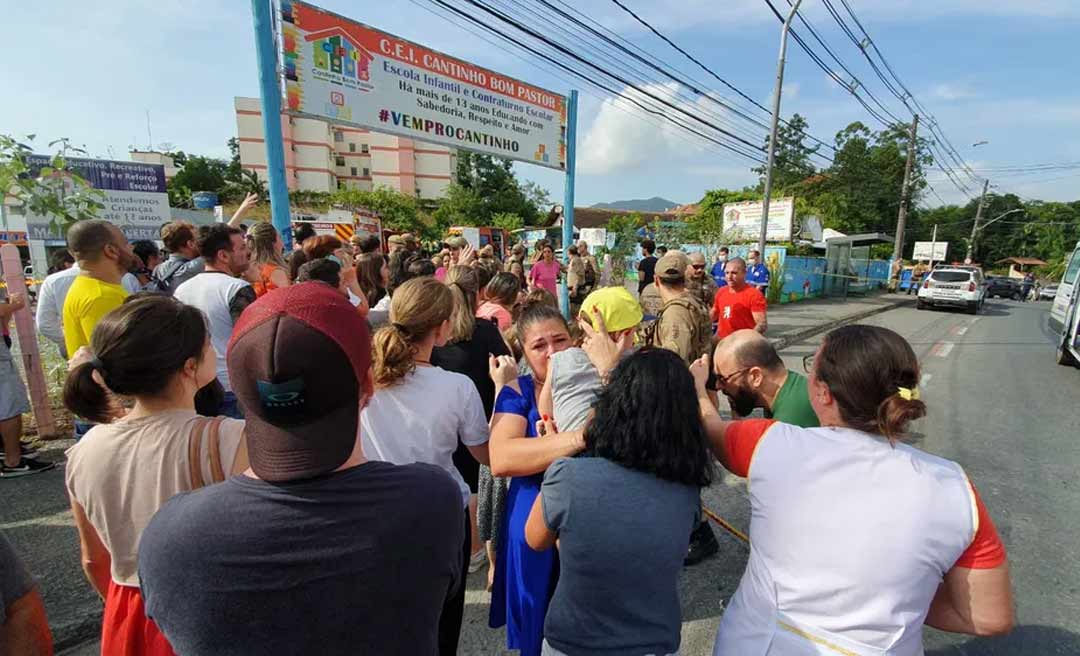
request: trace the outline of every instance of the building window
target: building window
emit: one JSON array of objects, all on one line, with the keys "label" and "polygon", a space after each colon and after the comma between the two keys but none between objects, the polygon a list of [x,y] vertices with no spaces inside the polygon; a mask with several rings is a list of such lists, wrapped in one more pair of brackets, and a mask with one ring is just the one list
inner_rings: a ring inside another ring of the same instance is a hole
[{"label": "building window", "polygon": [[357,172],[357,167],[351,167],[351,175],[355,177],[358,173]]},{"label": "building window", "polygon": [[370,176],[370,169],[366,167],[365,166],[362,170],[362,174],[365,178]]},{"label": "building window", "polygon": [[353,141],[348,144],[349,148],[349,152],[356,152],[356,145]]},{"label": "building window", "polygon": [[366,144],[362,144],[361,147],[361,153],[366,154],[370,153],[369,152],[369,146]]},{"label": "building window", "polygon": [[345,160],[343,156],[336,156],[335,158],[335,162],[336,166],[341,167],[345,166]]},{"label": "building window", "polygon": [[337,189],[342,190],[346,188],[346,185],[344,180],[337,180]]},{"label": "building window", "polygon": [[344,136],[342,132],[338,131],[334,131],[334,141],[337,142],[341,142],[344,140]]}]

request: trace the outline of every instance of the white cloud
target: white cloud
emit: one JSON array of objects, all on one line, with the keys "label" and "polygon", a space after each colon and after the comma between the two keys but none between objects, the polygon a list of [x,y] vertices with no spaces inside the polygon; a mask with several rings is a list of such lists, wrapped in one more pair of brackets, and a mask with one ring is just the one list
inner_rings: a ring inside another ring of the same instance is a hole
[{"label": "white cloud", "polygon": [[[679,127],[669,117],[701,133],[730,142],[730,136],[723,136],[691,117],[697,116],[711,124],[734,133],[734,128],[727,111],[708,98],[700,97],[694,102],[687,102],[686,96],[679,96],[680,87],[675,83],[645,85],[640,90],[626,89],[623,94],[658,114],[653,114],[623,97],[606,99],[601,103],[593,121],[579,142],[578,166],[583,174],[602,174],[651,167],[667,162],[683,162],[707,152],[726,159],[742,162],[741,158],[722,150],[705,139]],[[746,133],[745,128],[738,136],[757,146],[764,136]],[[664,103],[675,105],[687,113],[674,110]]]},{"label": "white cloud", "polygon": [[973,98],[977,95],[975,90],[963,84],[957,83],[942,83],[933,87],[929,93],[931,97],[945,101],[963,100]]}]

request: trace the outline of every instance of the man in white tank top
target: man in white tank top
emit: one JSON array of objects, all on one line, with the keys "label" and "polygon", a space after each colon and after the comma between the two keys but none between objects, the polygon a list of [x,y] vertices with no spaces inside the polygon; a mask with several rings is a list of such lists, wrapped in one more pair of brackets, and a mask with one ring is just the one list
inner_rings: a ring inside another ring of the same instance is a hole
[{"label": "man in white tank top", "polygon": [[217,377],[226,392],[219,413],[236,418],[243,418],[230,385],[226,361],[226,351],[236,321],[245,308],[256,299],[255,291],[249,283],[239,277],[248,269],[248,253],[242,230],[225,225],[215,225],[201,235],[198,242],[205,265],[204,271],[181,284],[176,290],[174,297],[185,304],[199,308],[207,317],[212,344],[217,360]]}]

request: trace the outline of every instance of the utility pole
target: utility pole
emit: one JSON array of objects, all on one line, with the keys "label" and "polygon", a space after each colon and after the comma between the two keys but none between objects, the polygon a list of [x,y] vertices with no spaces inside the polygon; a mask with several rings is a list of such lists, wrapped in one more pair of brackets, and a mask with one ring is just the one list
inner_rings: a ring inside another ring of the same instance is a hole
[{"label": "utility pole", "polygon": [[930,256],[930,266],[931,270],[933,269],[935,252],[936,252],[936,240],[938,229],[938,224],[934,224],[933,228],[932,237]]},{"label": "utility pole", "polygon": [[892,260],[901,260],[904,244],[904,238],[910,193],[911,173],[916,151],[916,136],[919,118],[916,113],[910,126],[908,150],[899,209]]},{"label": "utility pole", "polygon": [[973,261],[975,240],[979,225],[989,184],[989,179],[985,180],[983,189],[978,206],[970,238],[965,262]]},{"label": "utility pole", "polygon": [[766,242],[770,200],[774,162],[780,110],[780,105],[788,36],[791,23],[800,5],[803,0],[795,0],[790,12],[783,24],[781,36],[781,41],[777,67],[777,75],[773,98],[772,116],[769,140],[767,147],[767,158],[758,249],[762,261],[765,261],[765,246]]}]

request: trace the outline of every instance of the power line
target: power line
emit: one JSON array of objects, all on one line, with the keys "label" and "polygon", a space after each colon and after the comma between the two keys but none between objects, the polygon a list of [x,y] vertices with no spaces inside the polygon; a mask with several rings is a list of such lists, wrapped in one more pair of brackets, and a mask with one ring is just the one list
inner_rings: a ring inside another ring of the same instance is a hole
[{"label": "power line", "polygon": [[[762,111],[771,116],[771,111],[720,76],[714,71],[688,52],[679,46],[648,22],[619,0],[612,0],[612,2],[659,38],[715,79]],[[836,148],[830,144],[812,135],[805,133],[811,140],[835,152]],[[781,123],[787,126],[788,122],[781,119]]]},{"label": "power line", "polygon": [[[504,0],[502,7],[511,2],[516,9],[507,10],[515,13],[517,17],[529,21],[535,21],[539,27],[559,32],[569,38],[571,43],[580,43],[606,61],[606,65],[622,72],[637,76],[649,84],[670,84],[671,81],[656,78],[630,63],[624,63],[625,56],[620,59],[619,55],[610,52],[592,43],[593,39],[588,34],[605,39],[603,35],[543,0],[538,1],[553,11],[568,18],[572,24],[587,31],[586,36],[570,30],[558,21],[518,0]],[[670,75],[652,62],[641,58],[623,48],[619,48],[623,53],[632,57],[664,75],[672,78],[676,87],[676,95],[682,98],[704,112],[709,112],[710,116],[719,123],[725,124],[749,139],[760,139],[761,133],[752,132],[746,127],[734,123],[731,116],[713,111],[696,103],[698,98],[706,98],[726,111],[763,129],[767,126],[721,100],[703,93],[694,85]],[[683,87],[696,94],[697,98],[693,98],[681,93]]]},{"label": "power line", "polygon": [[[444,0],[429,0],[485,30],[496,34],[511,42],[518,47],[550,63],[580,79],[637,106],[644,111],[653,114],[719,146],[757,163],[765,163],[761,157],[753,152],[759,148],[740,138],[734,140],[751,145],[751,151],[704,133],[666,113],[645,105],[638,99],[608,85],[529,45],[509,35],[488,23],[450,4]],[[727,131],[645,91],[630,83],[621,77],[610,73],[593,63],[578,56],[523,25],[519,22],[473,0],[466,0],[468,4],[472,5],[527,34],[536,40],[549,45],[605,76],[617,80],[627,89],[631,88],[639,94],[688,116],[724,135]]]}]

